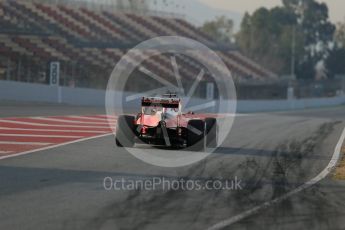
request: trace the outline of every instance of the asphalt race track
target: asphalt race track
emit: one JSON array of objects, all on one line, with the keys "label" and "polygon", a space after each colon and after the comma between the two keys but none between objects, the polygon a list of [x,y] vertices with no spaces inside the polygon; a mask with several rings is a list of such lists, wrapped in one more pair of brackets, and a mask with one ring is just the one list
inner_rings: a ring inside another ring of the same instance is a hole
[{"label": "asphalt race track", "polygon": [[[137,159],[123,149],[115,147],[113,135],[109,135],[109,130],[103,130],[102,137],[84,135],[80,133],[71,139],[59,141],[60,145],[47,149],[0,160],[0,229],[166,229],[211,229],[216,224],[252,209],[281,196],[308,182],[326,168],[335,152],[335,147],[339,141],[345,126],[345,106],[335,108],[293,112],[262,114],[250,114],[236,117],[233,128],[226,140],[212,155],[198,163],[183,168],[163,168],[149,165]],[[230,226],[223,225],[224,229],[345,229],[345,183],[333,179],[330,172],[326,179],[279,202],[269,205],[233,222]],[[48,124],[65,125],[62,120],[77,121],[72,126],[93,126],[89,123],[104,123],[104,109],[66,106],[55,106],[40,104],[27,104],[13,105],[9,103],[1,106],[0,119],[0,128],[9,127],[5,120],[27,122],[30,117],[49,118],[39,120],[44,127],[53,128]],[[234,190],[167,190],[157,189],[153,191],[134,190],[130,191],[106,190],[103,183],[105,177],[130,179],[134,180],[161,177],[170,179],[211,180],[228,180],[236,177],[240,180],[242,189]],[[25,142],[26,139],[5,135],[9,129],[1,129],[0,142]],[[154,154],[169,154],[169,150],[150,148]],[[2,147],[3,155],[17,154],[25,150],[16,150],[11,153]],[[34,129],[22,123],[17,129]],[[27,135],[47,135],[44,133],[36,133],[21,132]],[[42,139],[34,139],[29,142],[42,142]],[[82,141],[86,137],[93,138]],[[43,138],[38,136],[31,138]]]}]

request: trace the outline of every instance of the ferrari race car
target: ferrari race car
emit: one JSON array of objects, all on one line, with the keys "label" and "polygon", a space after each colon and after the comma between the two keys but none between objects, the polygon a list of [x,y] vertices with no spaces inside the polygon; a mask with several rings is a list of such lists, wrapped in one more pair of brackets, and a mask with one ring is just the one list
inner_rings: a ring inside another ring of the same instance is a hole
[{"label": "ferrari race car", "polygon": [[119,116],[116,131],[116,144],[120,147],[133,147],[138,140],[140,140],[147,144],[171,147],[184,148],[188,147],[190,149],[196,151],[202,151],[208,148],[217,148],[218,130],[217,119],[203,115],[197,115],[192,112],[182,114],[182,100],[174,94],[168,94],[161,97],[143,97],[141,101],[141,111],[137,116],[125,115]]}]

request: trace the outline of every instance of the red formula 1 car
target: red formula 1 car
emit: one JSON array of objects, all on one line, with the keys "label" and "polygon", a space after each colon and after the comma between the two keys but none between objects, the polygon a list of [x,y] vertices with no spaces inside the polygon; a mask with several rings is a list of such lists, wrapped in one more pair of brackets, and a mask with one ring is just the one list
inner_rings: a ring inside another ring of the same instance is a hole
[{"label": "red formula 1 car", "polygon": [[116,144],[120,147],[133,147],[138,139],[147,144],[158,145],[170,147],[188,148],[199,151],[208,147],[213,148],[217,147],[218,131],[217,119],[195,114],[191,112],[184,114],[182,112],[182,101],[174,94],[168,94],[161,97],[146,97],[142,98],[141,112],[136,116],[127,115],[119,116],[116,131]]}]

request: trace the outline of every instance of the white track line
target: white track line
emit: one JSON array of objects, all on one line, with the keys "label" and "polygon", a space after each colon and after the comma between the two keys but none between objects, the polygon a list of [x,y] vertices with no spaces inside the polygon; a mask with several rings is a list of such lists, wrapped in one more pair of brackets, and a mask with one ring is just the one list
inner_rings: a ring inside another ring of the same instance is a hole
[{"label": "white track line", "polygon": [[345,129],[344,129],[340,138],[335,148],[334,153],[329,163],[325,169],[319,174],[314,178],[293,190],[282,196],[266,202],[262,204],[240,214],[230,218],[222,221],[208,228],[208,230],[217,230],[222,229],[248,217],[254,214],[263,209],[280,202],[306,189],[314,185],[319,182],[327,176],[328,176],[331,171],[335,168],[340,158],[341,154],[341,150],[345,137]]},{"label": "white track line", "polygon": [[[106,118],[102,118],[90,117],[86,117],[72,116],[68,116],[66,117],[77,119],[82,119],[96,121],[105,121],[106,123],[107,119]],[[116,121],[116,118],[108,118],[115,121]]]},{"label": "white track line", "polygon": [[[18,153],[19,154],[14,154],[7,156],[0,157],[0,160],[16,157],[32,153],[40,151],[47,150],[63,146],[67,145],[84,141],[94,139],[109,136],[114,134],[110,133],[107,133],[109,134],[105,134],[97,136],[86,138],[81,139],[73,141],[63,143],[49,146],[37,149],[24,152]],[[0,143],[1,145],[1,141]]]},{"label": "white track line", "polygon": [[102,115],[95,115],[96,118],[111,119],[115,119],[119,116],[112,115],[114,116]]},{"label": "white track line", "polygon": [[36,142],[24,142],[8,141],[0,141],[0,146],[1,144],[6,145],[34,145],[43,146],[52,144],[54,143],[50,143]]},{"label": "white track line", "polygon": [[103,134],[105,133],[105,131],[98,131],[82,130],[62,130],[40,129],[33,129],[27,128],[29,129],[23,128],[12,128],[4,127],[0,127],[0,131],[2,130],[6,130],[23,131],[37,131],[54,132],[69,132],[74,133],[72,132],[89,133],[93,133],[98,134],[96,133]]},{"label": "white track line", "polygon": [[79,124],[83,124],[87,125],[88,124],[103,125],[107,125],[107,122],[106,121],[102,122],[96,122],[80,121],[75,121],[63,119],[51,118],[39,117],[35,117],[31,119],[33,119],[46,121],[61,122],[68,123]]},{"label": "white track line", "polygon": [[0,149],[0,154],[8,154],[12,152],[14,151],[1,151]]},{"label": "white track line", "polygon": [[45,135],[41,135],[27,134],[8,134],[0,133],[0,136],[4,136],[19,137],[42,137],[46,138],[44,137],[51,138],[82,138],[85,136],[73,136],[57,135],[48,135],[50,134]]},{"label": "white track line", "polygon": [[11,120],[0,119],[0,122],[16,124],[28,125],[35,126],[43,126],[58,127],[75,128],[109,128],[109,126],[87,126],[79,125],[81,126],[65,125],[47,124],[38,123],[30,122],[15,121]]}]

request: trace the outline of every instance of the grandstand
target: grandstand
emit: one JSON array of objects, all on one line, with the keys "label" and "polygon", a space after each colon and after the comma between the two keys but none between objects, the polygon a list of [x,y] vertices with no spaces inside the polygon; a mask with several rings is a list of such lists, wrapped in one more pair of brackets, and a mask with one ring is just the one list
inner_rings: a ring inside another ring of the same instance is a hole
[{"label": "grandstand", "polygon": [[[45,83],[50,61],[59,61],[61,65],[61,85],[98,88],[104,88],[112,69],[124,53],[130,48],[141,42],[154,37],[166,35],[177,35],[197,40],[204,44],[217,50],[217,52],[232,72],[235,80],[240,81],[247,79],[263,80],[276,78],[275,74],[257,64],[232,48],[218,48],[216,43],[209,37],[187,21],[180,18],[159,16],[148,11],[142,12],[111,7],[101,7],[76,1],[69,5],[67,1],[12,0],[11,0],[0,0],[0,80],[8,80]],[[146,66],[157,74],[169,78],[173,76],[169,55],[160,55],[144,62]],[[181,68],[181,74],[187,81],[196,75],[200,64],[183,55],[178,55],[177,60]]]}]

